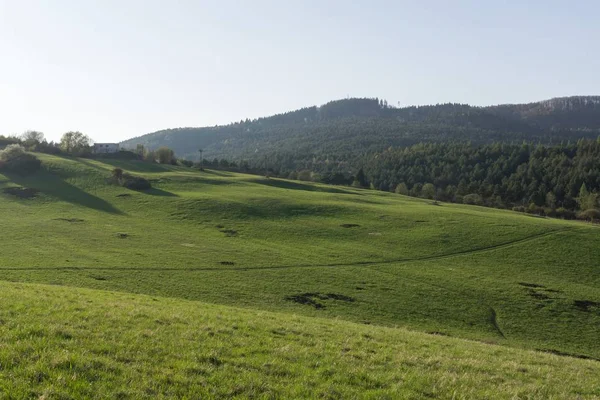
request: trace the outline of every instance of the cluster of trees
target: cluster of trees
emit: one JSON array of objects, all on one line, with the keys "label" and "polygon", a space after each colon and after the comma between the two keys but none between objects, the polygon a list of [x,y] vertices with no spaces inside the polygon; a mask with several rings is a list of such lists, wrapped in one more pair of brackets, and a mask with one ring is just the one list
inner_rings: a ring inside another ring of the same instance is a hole
[{"label": "cluster of trees", "polygon": [[501,207],[530,206],[572,209],[582,208],[578,201],[582,185],[591,192],[600,191],[600,140],[581,140],[577,142],[552,146],[527,143],[516,145],[501,143],[476,146],[466,143],[422,144],[401,149],[392,149],[364,158],[363,168],[372,187],[382,190],[400,190],[412,195],[458,202],[466,201],[484,205]]},{"label": "cluster of trees", "polygon": [[92,140],[86,135],[77,131],[70,131],[63,134],[61,138],[60,142],[47,141],[43,133],[38,131],[31,130],[25,132],[19,136],[14,136],[8,137],[0,136],[0,149],[10,144],[18,144],[28,151],[32,151],[53,154],[62,154],[78,156],[83,156],[91,154],[92,148]]}]

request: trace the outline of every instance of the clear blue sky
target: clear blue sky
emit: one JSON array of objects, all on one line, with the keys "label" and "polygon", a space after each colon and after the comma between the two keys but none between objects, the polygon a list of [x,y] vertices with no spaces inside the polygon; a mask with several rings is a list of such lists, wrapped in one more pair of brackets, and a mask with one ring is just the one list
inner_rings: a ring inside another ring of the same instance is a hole
[{"label": "clear blue sky", "polygon": [[268,115],[346,97],[378,97],[404,105],[456,102],[484,105],[511,102],[526,102],[567,95],[600,94],[600,2],[594,1],[486,1],[362,1],[304,0],[300,1],[106,0],[0,0],[0,134],[20,133],[28,129],[42,130],[49,139],[57,139],[67,130],[81,130],[97,141],[119,141],[163,128],[212,125]]}]

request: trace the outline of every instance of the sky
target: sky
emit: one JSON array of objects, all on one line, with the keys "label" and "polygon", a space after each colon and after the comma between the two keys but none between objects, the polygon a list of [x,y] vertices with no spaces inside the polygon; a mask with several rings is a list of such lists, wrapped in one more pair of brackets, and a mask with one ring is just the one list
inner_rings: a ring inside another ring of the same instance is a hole
[{"label": "sky", "polygon": [[116,142],[165,128],[212,125],[271,115],[346,97],[380,97],[395,105],[416,105],[452,102],[480,105],[529,102],[567,95],[600,95],[600,2],[595,0],[464,1],[292,0],[205,1],[201,0],[0,0],[0,135],[19,134],[27,130],[41,130],[49,140],[58,140],[64,132],[74,130],[84,132],[97,142]]}]

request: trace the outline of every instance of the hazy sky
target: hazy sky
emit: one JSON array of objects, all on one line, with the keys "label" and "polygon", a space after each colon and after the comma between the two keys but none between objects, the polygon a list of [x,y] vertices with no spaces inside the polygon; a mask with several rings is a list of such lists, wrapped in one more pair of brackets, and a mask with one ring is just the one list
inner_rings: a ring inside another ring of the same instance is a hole
[{"label": "hazy sky", "polygon": [[457,102],[484,105],[511,102],[526,102],[566,95],[600,94],[600,1],[504,0],[444,1],[348,1],[282,1],[72,0],[0,0],[0,134],[19,133],[28,129],[42,130],[49,139],[58,139],[65,130],[81,130],[97,141],[118,141],[164,128],[213,125],[273,114],[346,97],[378,97],[403,105]]}]

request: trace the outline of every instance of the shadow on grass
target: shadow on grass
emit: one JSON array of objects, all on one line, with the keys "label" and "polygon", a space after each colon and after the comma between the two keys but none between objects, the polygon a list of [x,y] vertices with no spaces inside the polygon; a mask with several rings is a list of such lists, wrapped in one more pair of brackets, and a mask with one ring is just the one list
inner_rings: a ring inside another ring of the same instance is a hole
[{"label": "shadow on grass", "polygon": [[174,197],[179,197],[178,195],[161,189],[156,188],[152,188],[147,190],[142,191],[138,191],[139,193],[153,196]]},{"label": "shadow on grass", "polygon": [[232,177],[233,175],[233,173],[225,171],[214,170],[204,169],[204,170],[199,172],[209,174],[225,177]]},{"label": "shadow on grass", "polygon": [[309,191],[316,192],[323,192],[341,194],[346,194],[359,195],[361,194],[349,191],[332,187],[325,187],[313,185],[275,179],[258,179],[250,181],[250,182],[267,186],[275,187],[284,189],[297,190]]},{"label": "shadow on grass", "polygon": [[8,177],[12,182],[24,187],[36,189],[43,193],[51,196],[63,201],[100,211],[115,214],[124,214],[108,202],[100,198],[90,194],[80,189],[61,179],[61,178],[46,171],[40,171],[35,174],[28,176],[21,176],[17,174],[12,174]]},{"label": "shadow on grass", "polygon": [[111,159],[103,159],[105,158],[97,160],[105,164],[110,165],[116,168],[121,168],[132,172],[155,173],[162,173],[176,170],[178,171],[177,167],[169,165],[152,163],[143,161],[133,160],[128,161]]}]

